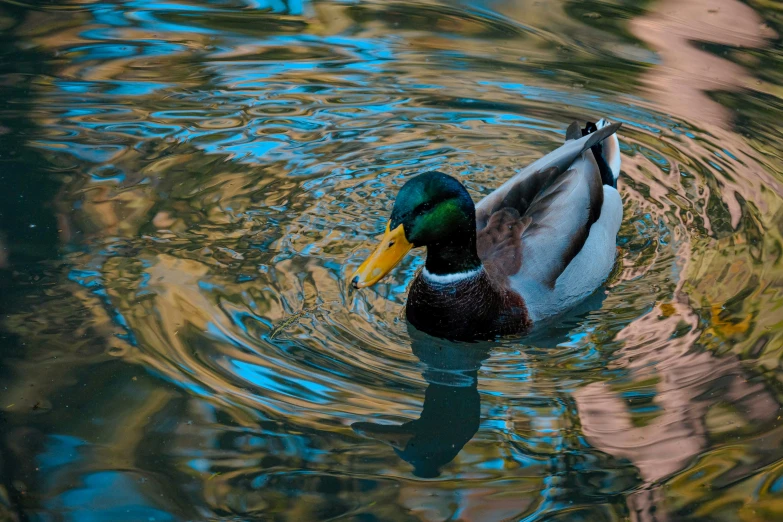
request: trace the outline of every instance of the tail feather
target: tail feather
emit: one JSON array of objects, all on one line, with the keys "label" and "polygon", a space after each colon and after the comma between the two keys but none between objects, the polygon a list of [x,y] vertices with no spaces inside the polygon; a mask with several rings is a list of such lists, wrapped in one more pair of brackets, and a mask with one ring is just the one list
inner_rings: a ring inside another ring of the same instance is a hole
[{"label": "tail feather", "polygon": [[[621,162],[619,140],[616,133],[612,133],[590,147],[598,164],[601,174],[603,184],[611,186],[616,188],[618,179],[620,174]],[[595,133],[607,127],[617,125],[611,124],[608,120],[602,119],[596,123],[588,122],[582,131],[582,135],[585,136]]]},{"label": "tail feather", "polygon": [[566,133],[566,140],[576,140],[580,138],[584,135],[579,126],[578,122],[574,121],[568,126]]},{"label": "tail feather", "polygon": [[494,191],[483,198],[476,206],[477,216],[487,217],[492,213],[499,209],[504,199],[515,186],[528,182],[531,177],[552,169],[556,172],[565,172],[571,165],[585,150],[590,149],[612,135],[621,127],[621,123],[608,123],[585,136],[575,139],[567,139],[563,145],[524,168]]},{"label": "tail feather", "polygon": [[[621,165],[621,160],[619,139],[615,132],[602,142],[603,150],[603,156],[609,166],[615,182],[614,185],[616,188],[616,183],[620,175]],[[609,125],[610,123],[608,120],[602,119],[596,124],[599,129]]]}]

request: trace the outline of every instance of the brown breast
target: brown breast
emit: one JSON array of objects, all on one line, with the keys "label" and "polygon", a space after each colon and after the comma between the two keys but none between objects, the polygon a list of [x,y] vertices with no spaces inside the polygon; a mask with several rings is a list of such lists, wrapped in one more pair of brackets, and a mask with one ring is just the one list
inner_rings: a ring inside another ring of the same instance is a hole
[{"label": "brown breast", "polygon": [[453,283],[443,284],[431,282],[420,272],[411,286],[406,307],[407,318],[417,328],[431,335],[456,340],[473,340],[494,338],[496,336],[527,333],[532,326],[524,301],[516,292],[501,287],[493,282],[483,268],[476,276]]}]

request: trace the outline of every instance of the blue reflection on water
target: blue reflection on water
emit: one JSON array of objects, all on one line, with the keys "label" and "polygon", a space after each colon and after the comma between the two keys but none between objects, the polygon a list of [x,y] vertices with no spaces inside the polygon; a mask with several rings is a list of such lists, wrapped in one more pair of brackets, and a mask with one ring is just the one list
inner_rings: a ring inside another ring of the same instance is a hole
[{"label": "blue reflection on water", "polygon": [[143,521],[158,522],[173,521],[177,518],[163,508],[152,504],[152,495],[141,493],[139,486],[139,478],[137,474],[112,471],[103,471],[82,475],[79,487],[67,491],[59,495],[48,503],[48,507],[62,514],[65,520],[84,522],[139,522]]},{"label": "blue reflection on water", "polygon": [[[290,379],[282,376],[276,370],[234,359],[231,363],[235,373],[247,382],[255,385],[262,389],[293,398],[302,399],[318,404],[326,404],[332,401],[333,390],[326,386],[305,378]],[[308,393],[303,393],[304,389]]]},{"label": "blue reflection on water", "polygon": [[87,445],[84,441],[76,437],[67,435],[52,435],[47,438],[44,451],[36,457],[37,463],[48,483],[52,485],[59,480],[57,472],[67,472],[67,467],[78,463],[82,458],[79,452]]}]

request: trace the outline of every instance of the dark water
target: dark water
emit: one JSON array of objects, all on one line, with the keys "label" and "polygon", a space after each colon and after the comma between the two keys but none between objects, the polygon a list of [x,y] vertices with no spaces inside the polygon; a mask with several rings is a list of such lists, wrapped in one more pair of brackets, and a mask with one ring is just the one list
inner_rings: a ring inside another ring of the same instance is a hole
[{"label": "dark water", "polygon": [[[778,3],[761,0],[560,1],[465,0],[447,3],[273,0],[0,1],[0,521],[371,520],[783,521],[783,126],[783,12]],[[559,143],[569,122],[603,116],[622,122],[624,224],[619,235],[620,262],[605,288],[568,317],[528,338],[473,345],[448,345],[410,330],[401,314],[406,286],[423,260],[418,253],[374,289],[349,293],[345,279],[383,228],[397,188],[414,174],[435,168],[460,177],[477,198]]]}]

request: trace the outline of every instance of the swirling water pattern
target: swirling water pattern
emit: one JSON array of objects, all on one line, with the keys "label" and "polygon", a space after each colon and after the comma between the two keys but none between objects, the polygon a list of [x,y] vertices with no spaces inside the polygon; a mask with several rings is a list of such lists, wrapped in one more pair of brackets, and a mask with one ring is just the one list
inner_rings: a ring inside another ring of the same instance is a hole
[{"label": "swirling water pattern", "polygon": [[[7,224],[0,230],[3,303],[1,513],[37,520],[777,520],[783,517],[783,429],[780,425],[783,340],[783,156],[780,151],[783,84],[780,12],[760,1],[610,2],[467,0],[456,2],[155,1],[30,3],[0,2],[5,100],[0,108],[0,140],[6,183]],[[409,329],[402,314],[406,288],[423,259],[417,253],[374,289],[349,292],[345,279],[383,228],[398,188],[414,174],[436,169],[459,177],[477,199],[561,141],[568,122],[603,116],[622,122],[624,216],[617,269],[604,287],[573,313],[525,338],[466,345],[438,341]],[[41,203],[35,215],[16,195]]]}]

